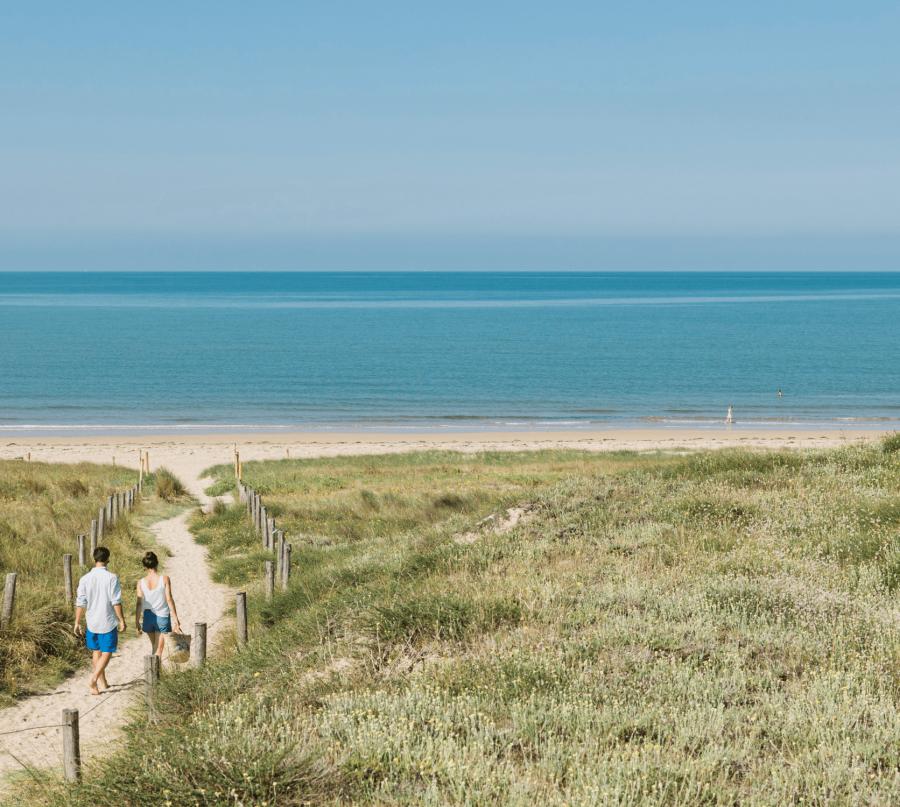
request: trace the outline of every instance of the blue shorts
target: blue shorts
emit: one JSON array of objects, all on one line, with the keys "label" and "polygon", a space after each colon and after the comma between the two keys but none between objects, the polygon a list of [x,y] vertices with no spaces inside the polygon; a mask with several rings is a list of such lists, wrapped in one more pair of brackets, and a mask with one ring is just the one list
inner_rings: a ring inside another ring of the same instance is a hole
[{"label": "blue shorts", "polygon": [[89,650],[98,651],[105,653],[113,653],[117,651],[118,631],[119,630],[115,629],[106,633],[95,633],[89,630],[86,631],[86,646]]},{"label": "blue shorts", "polygon": [[143,611],[142,630],[145,633],[171,633],[171,617],[158,616],[150,610]]}]

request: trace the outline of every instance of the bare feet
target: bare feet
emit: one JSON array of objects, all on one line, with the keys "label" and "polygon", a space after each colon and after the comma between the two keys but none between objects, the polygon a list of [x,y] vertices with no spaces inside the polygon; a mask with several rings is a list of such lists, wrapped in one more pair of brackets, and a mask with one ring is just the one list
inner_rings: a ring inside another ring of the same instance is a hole
[{"label": "bare feet", "polygon": [[105,674],[105,671],[97,678],[97,683],[100,689],[104,690],[104,691],[110,688],[110,686],[107,681]]},{"label": "bare feet", "polygon": [[101,694],[97,686],[96,680],[92,677],[89,682],[89,690],[91,695],[98,696]]}]

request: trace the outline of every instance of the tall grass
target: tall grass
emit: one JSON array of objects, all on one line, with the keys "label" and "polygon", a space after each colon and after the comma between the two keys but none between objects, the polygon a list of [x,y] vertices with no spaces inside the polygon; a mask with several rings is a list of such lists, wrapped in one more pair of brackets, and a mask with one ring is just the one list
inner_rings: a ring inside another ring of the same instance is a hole
[{"label": "tall grass", "polygon": [[[254,464],[244,473],[289,528],[297,564],[291,589],[268,604],[259,595],[261,552],[240,508],[198,517],[196,531],[208,543],[220,575],[251,590],[251,645],[237,652],[227,647],[206,669],[166,678],[160,695],[164,722],[150,729],[137,720],[126,748],[90,770],[82,787],[28,793],[37,802],[78,805],[153,804],[161,793],[174,804],[352,804],[889,805],[900,803],[900,619],[897,578],[900,466],[889,452],[874,447],[801,454],[714,453],[684,459],[558,455],[446,455]],[[532,504],[531,516],[506,534],[483,530],[473,543],[454,540],[494,509],[523,500]]]},{"label": "tall grass", "polygon": [[[64,603],[63,554],[72,554],[75,582],[87,569],[78,568],[76,535],[89,533],[90,523],[113,490],[131,487],[136,481],[136,473],[123,468],[87,464],[69,465],[0,460],[0,583],[9,571],[17,572],[15,619],[9,629],[0,635],[0,704],[27,693],[37,691],[84,662],[84,652],[71,632],[72,612]],[[128,566],[126,560],[148,542],[146,534],[140,530],[133,515],[124,515],[103,541],[112,551],[111,568],[123,576],[123,586],[132,584],[138,572],[138,565]]]}]

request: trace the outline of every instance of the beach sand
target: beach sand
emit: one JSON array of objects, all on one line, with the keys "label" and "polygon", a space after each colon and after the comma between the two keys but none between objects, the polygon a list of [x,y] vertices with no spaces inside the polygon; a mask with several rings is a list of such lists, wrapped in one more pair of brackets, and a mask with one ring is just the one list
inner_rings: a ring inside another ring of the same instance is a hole
[{"label": "beach sand", "polygon": [[65,437],[59,436],[0,438],[0,459],[31,456],[32,460],[51,462],[115,462],[125,466],[137,468],[140,448],[149,450],[152,469],[164,465],[187,480],[197,479],[203,469],[215,464],[231,462],[233,445],[237,445],[243,461],[259,459],[323,457],[442,449],[469,452],[492,450],[529,450],[563,448],[591,451],[664,451],[699,450],[739,447],[762,449],[802,449],[832,447],[881,439],[886,432],[871,430],[766,430],[723,427],[719,429],[624,429],[588,431],[491,431],[442,433],[432,432],[409,434],[362,432],[353,433],[293,432],[198,435],[194,434]]}]

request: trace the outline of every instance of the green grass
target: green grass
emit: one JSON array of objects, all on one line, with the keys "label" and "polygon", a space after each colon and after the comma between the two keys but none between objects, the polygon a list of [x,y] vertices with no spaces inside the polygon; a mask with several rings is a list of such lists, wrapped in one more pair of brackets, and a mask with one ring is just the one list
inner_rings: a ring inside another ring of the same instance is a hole
[{"label": "green grass", "polygon": [[[251,645],[239,651],[227,646],[205,669],[166,678],[161,691],[163,722],[149,731],[138,719],[123,750],[91,768],[83,786],[28,791],[34,804],[157,804],[160,792],[174,804],[340,804],[891,805],[900,802],[900,572],[900,462],[880,446],[815,453],[724,452],[687,457],[591,456],[568,453],[462,455],[431,453],[407,456],[246,464],[245,480],[260,491],[293,542],[296,566],[290,591],[265,604],[258,593],[263,554],[239,507],[196,519],[195,530],[210,548],[218,576],[250,591]],[[527,519],[505,534],[483,531],[473,543],[457,540],[490,513],[522,502],[533,506]]]},{"label": "green grass", "polygon": [[[43,689],[84,663],[85,655],[71,632],[73,611],[64,604],[63,554],[72,553],[74,585],[86,570],[78,567],[76,535],[88,534],[88,556],[90,523],[111,492],[128,488],[138,480],[135,473],[125,468],[87,464],[69,465],[0,460],[0,585],[9,571],[17,572],[16,604],[13,624],[0,637],[0,705],[7,704],[14,698]],[[139,510],[121,517],[115,529],[106,533],[103,542],[112,552],[111,568],[122,576],[123,591],[134,585],[140,570],[139,563],[128,563],[129,558],[140,558],[139,550],[148,545],[147,518],[156,512],[145,504]]]}]

